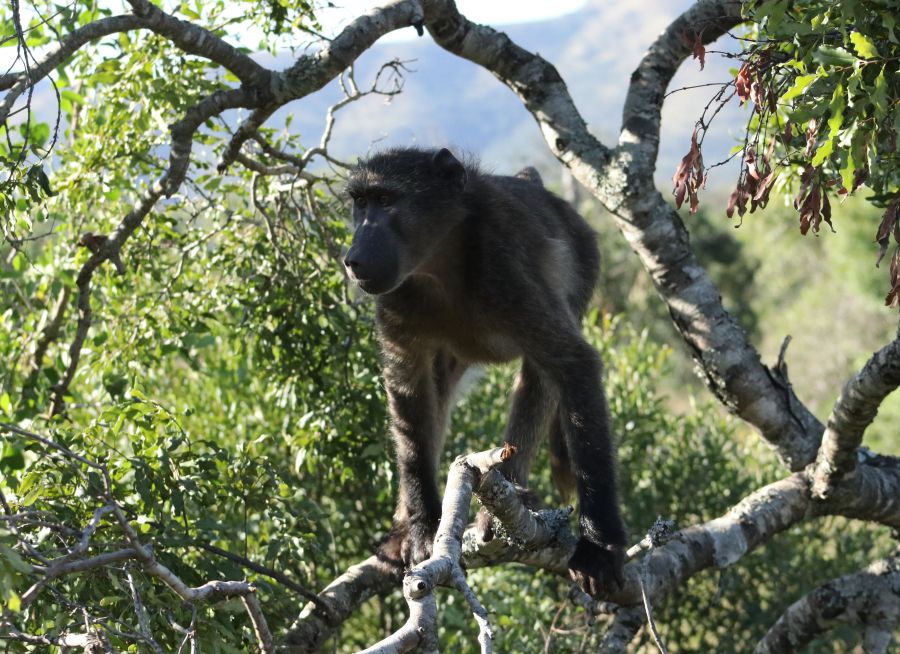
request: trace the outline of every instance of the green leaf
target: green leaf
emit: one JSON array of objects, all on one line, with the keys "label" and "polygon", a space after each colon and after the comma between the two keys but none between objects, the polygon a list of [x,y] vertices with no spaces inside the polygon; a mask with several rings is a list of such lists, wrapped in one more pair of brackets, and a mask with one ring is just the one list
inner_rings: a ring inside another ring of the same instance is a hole
[{"label": "green leaf", "polygon": [[20,596],[10,589],[7,594],[5,601],[6,607],[12,612],[18,612],[21,607],[21,600]]},{"label": "green leaf", "polygon": [[179,11],[193,20],[201,21],[201,15],[189,8],[186,3],[182,3],[180,7],[179,6]]},{"label": "green leaf", "polygon": [[5,393],[0,394],[0,411],[7,416],[12,416],[12,407],[10,398],[9,394],[4,392]]},{"label": "green leaf", "polygon": [[830,139],[822,144],[817,150],[811,162],[812,167],[819,167],[825,160],[828,157],[832,154],[833,150],[834,141]]},{"label": "green leaf", "polygon": [[20,501],[21,506],[28,507],[32,505],[40,496],[42,492],[41,486],[34,486],[29,492],[25,494]]},{"label": "green leaf", "polygon": [[889,41],[896,44],[898,40],[894,30],[896,23],[895,19],[890,12],[884,12],[881,16],[883,27],[887,30]]},{"label": "green leaf", "polygon": [[865,132],[855,127],[848,131],[852,132],[848,143],[846,139],[842,139],[839,145],[845,148],[846,156],[844,166],[840,168],[840,173],[843,187],[849,192],[853,189],[854,179],[855,172],[860,165],[864,164],[865,150],[864,152]]},{"label": "green leaf", "polygon": [[811,74],[809,75],[800,75],[795,78],[794,83],[791,88],[782,95],[781,100],[786,101],[790,100],[804,93],[805,89],[815,80],[820,76],[817,74]]},{"label": "green leaf", "polygon": [[829,137],[833,140],[836,138],[839,131],[843,125],[844,109],[846,105],[843,84],[839,82],[836,87],[829,106],[830,108],[831,116],[828,121],[829,133]]},{"label": "green leaf", "polygon": [[0,469],[5,469],[11,471],[24,469],[25,464],[24,456],[20,448],[16,447],[11,443],[5,443],[0,458]]},{"label": "green leaf", "polygon": [[850,35],[850,39],[857,53],[861,58],[868,59],[876,58],[880,56],[874,43],[866,36],[857,31],[853,31]]},{"label": "green leaf", "polygon": [[36,482],[41,479],[41,474],[34,472],[30,472],[23,477],[17,489],[17,494],[21,495],[28,492],[35,483]]},{"label": "green leaf", "polygon": [[875,111],[876,117],[880,120],[886,117],[891,103],[888,98],[887,85],[884,74],[886,66],[883,66],[875,81],[875,87],[871,98]]},{"label": "green leaf", "polygon": [[85,97],[79,93],[70,89],[65,89],[60,92],[61,98],[68,100],[73,103],[83,105],[87,102]]},{"label": "green leaf", "polygon": [[19,572],[27,574],[32,572],[31,566],[27,564],[15,550],[0,544],[0,556],[10,567]]},{"label": "green leaf", "polygon": [[827,46],[820,45],[812,55],[814,60],[819,63],[826,66],[842,66],[854,64],[858,59],[846,50],[839,47],[835,48]]}]

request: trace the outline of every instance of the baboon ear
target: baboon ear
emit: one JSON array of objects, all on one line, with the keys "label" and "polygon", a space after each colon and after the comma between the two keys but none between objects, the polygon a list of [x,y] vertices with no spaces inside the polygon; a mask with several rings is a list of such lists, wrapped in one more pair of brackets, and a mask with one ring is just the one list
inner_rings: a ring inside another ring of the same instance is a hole
[{"label": "baboon ear", "polygon": [[461,162],[446,148],[442,148],[433,156],[433,164],[440,173],[449,180],[457,184],[460,189],[464,188],[467,181],[467,174],[465,169]]}]

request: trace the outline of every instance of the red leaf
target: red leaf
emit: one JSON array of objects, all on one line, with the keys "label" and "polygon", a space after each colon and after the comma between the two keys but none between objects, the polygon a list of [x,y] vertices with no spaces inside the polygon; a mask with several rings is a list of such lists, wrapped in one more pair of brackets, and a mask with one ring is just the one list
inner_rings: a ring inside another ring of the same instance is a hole
[{"label": "red leaf", "polygon": [[807,196],[800,208],[800,228],[801,234],[806,235],[811,227],[814,232],[818,232],[822,218],[820,210],[821,208],[821,189],[816,185]]},{"label": "red leaf", "polygon": [[751,96],[751,86],[752,82],[751,77],[753,70],[752,65],[748,62],[743,64],[738,73],[735,80],[735,86],[736,92],[742,104],[749,100]]},{"label": "red leaf", "polygon": [[777,177],[776,173],[772,171],[760,182],[759,187],[753,198],[760,206],[764,207],[768,200],[770,192]]},{"label": "red leaf", "polygon": [[860,186],[866,182],[869,176],[869,172],[868,163],[862,168],[857,169],[854,174],[853,186],[852,191],[854,191]]},{"label": "red leaf", "polygon": [[879,253],[876,263],[877,268],[881,261],[886,254],[891,233],[896,229],[900,229],[900,198],[896,199],[887,207],[877,231],[875,241],[880,244]]},{"label": "red leaf", "polygon": [[696,33],[692,51],[693,59],[698,59],[700,64],[700,70],[703,71],[705,64],[705,48],[702,42],[702,29],[700,32]]},{"label": "red leaf", "polygon": [[746,211],[746,204],[749,194],[746,189],[746,185],[743,181],[739,181],[738,185],[731,195],[726,210],[726,214],[729,218],[733,217],[735,208],[737,208],[738,213],[742,218]]},{"label": "red leaf", "polygon": [[900,306],[900,245],[895,250],[892,257],[890,269],[891,277],[891,289],[885,299],[885,305],[891,307]]},{"label": "red leaf", "polygon": [[825,221],[829,226],[832,232],[835,233],[836,231],[831,221],[831,206],[828,197],[827,193],[823,191],[822,194],[822,216]]},{"label": "red leaf", "polygon": [[691,141],[691,148],[678,165],[672,179],[676,208],[680,208],[686,195],[690,199],[691,213],[696,213],[699,206],[698,190],[704,185],[704,169],[701,154],[697,140],[699,127],[694,130]]},{"label": "red leaf", "polygon": [[794,207],[799,210],[803,202],[803,200],[806,196],[814,175],[815,171],[813,167],[808,164],[803,173],[802,173],[800,182],[801,182],[799,191],[793,202]]},{"label": "red leaf", "polygon": [[793,137],[792,129],[792,125],[789,120],[785,124],[784,131],[782,135],[782,142],[786,150],[790,150],[790,143]]}]

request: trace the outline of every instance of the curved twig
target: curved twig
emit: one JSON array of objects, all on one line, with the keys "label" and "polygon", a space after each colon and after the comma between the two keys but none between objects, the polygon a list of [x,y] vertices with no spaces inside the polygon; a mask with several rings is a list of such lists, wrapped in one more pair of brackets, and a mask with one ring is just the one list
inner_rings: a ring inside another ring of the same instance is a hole
[{"label": "curved twig", "polygon": [[865,430],[874,419],[883,400],[900,385],[900,329],[895,340],[874,354],[860,371],[845,385],[830,414],[816,463],[814,476],[813,493],[818,497],[825,498],[832,486],[854,470],[857,460],[857,449],[861,443]]}]

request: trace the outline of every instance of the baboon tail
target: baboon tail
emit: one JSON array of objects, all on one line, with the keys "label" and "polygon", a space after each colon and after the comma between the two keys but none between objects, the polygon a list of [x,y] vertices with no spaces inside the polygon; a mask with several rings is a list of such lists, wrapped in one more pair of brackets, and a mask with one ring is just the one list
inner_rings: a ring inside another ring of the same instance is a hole
[{"label": "baboon tail", "polygon": [[576,481],[572,471],[571,463],[562,428],[561,416],[558,411],[551,423],[549,438],[549,455],[552,481],[564,500],[568,501],[576,489]]},{"label": "baboon tail", "polygon": [[530,181],[542,187],[544,186],[543,183],[542,178],[537,169],[531,166],[527,166],[518,172],[515,176],[518,178]]}]

